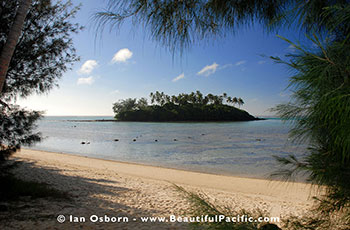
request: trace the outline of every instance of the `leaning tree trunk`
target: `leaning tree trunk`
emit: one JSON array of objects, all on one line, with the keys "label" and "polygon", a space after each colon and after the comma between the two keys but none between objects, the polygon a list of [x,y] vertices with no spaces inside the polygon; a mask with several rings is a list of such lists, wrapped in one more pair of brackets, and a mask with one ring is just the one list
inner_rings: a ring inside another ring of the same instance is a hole
[{"label": "leaning tree trunk", "polygon": [[33,0],[21,0],[13,23],[7,37],[6,42],[4,45],[0,55],[0,96],[1,96],[7,73],[9,65],[13,55],[16,46],[21,33],[26,16],[32,1]]}]

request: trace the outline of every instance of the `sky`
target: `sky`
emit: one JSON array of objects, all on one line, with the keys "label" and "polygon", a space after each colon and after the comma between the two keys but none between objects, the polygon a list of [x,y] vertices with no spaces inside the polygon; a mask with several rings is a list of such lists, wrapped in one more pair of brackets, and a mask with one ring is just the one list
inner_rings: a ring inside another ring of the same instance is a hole
[{"label": "sky", "polygon": [[118,32],[106,30],[101,34],[96,32],[91,19],[94,13],[106,5],[106,1],[86,0],[73,0],[74,5],[83,4],[74,21],[86,27],[83,31],[73,37],[74,43],[81,60],[75,63],[71,70],[64,73],[62,78],[58,81],[59,87],[44,95],[34,95],[24,99],[19,99],[17,103],[29,109],[44,111],[45,115],[74,116],[90,116],[94,115],[103,116],[113,115],[112,104],[120,99],[147,97],[152,92],[159,91],[171,95],[199,90],[204,94],[212,93],[220,95],[225,92],[230,96],[243,98],[245,104],[242,108],[254,115],[271,115],[269,109],[280,103],[289,101],[290,92],[286,88],[292,72],[287,66],[274,63],[268,56],[283,56],[294,51],[290,44],[277,37],[276,33],[293,41],[297,41],[301,39],[296,31],[283,29],[269,33],[260,25],[256,24],[252,27],[238,30],[234,35],[229,33],[225,37],[212,39],[208,41],[199,41],[181,55],[174,55],[156,42],[149,39],[140,28],[136,28],[126,22]]}]

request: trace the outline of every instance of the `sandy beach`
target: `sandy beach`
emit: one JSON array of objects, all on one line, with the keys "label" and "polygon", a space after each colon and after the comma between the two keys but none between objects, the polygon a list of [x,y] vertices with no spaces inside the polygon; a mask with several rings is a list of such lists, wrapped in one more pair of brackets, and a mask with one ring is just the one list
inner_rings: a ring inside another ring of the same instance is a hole
[{"label": "sandy beach", "polygon": [[[106,229],[162,229],[186,229],[187,223],[144,223],[138,219],[142,217],[167,217],[171,215],[186,216],[186,211],[190,204],[174,186],[175,183],[189,191],[205,194],[211,202],[220,205],[225,205],[233,209],[243,209],[252,210],[258,208],[269,213],[269,216],[284,218],[291,215],[301,216],[312,204],[312,197],[318,192],[306,183],[289,183],[259,179],[243,178],[193,172],[149,166],[90,158],[65,154],[30,150],[25,149],[14,155],[14,159],[23,162],[16,170],[16,175],[21,178],[51,184],[54,188],[67,192],[72,197],[72,201],[59,201],[43,199],[22,201],[26,207],[23,211],[14,213],[8,212],[1,215],[12,215],[10,219],[2,229]],[[127,223],[92,223],[88,219],[91,215],[104,216],[127,217],[131,220],[137,218],[137,221],[131,221]],[[73,223],[69,222],[69,217],[86,217],[87,221],[82,223]],[[65,223],[59,223],[56,219],[58,215],[64,215],[66,219]]]}]

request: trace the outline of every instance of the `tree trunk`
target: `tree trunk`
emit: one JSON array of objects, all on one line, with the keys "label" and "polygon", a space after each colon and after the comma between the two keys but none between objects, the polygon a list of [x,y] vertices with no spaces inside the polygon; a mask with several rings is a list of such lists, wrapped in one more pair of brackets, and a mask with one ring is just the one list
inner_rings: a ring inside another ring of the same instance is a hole
[{"label": "tree trunk", "polygon": [[0,55],[0,96],[1,96],[6,77],[9,65],[19,38],[20,37],[24,22],[30,6],[32,1],[33,0],[21,0],[13,23],[11,28],[8,34],[7,38]]}]

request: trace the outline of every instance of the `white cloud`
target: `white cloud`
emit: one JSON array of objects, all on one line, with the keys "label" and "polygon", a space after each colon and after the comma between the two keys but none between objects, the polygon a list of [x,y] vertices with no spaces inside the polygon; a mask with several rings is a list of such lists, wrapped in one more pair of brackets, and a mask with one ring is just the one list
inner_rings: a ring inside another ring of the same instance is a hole
[{"label": "white cloud", "polygon": [[111,61],[112,63],[121,62],[125,62],[132,57],[133,53],[128,49],[126,48],[122,48],[124,49],[120,49],[117,53],[116,52],[112,60]]},{"label": "white cloud", "polygon": [[173,79],[172,81],[175,82],[181,79],[185,78],[185,76],[183,72],[182,74],[181,74]]},{"label": "white cloud", "polygon": [[79,74],[90,74],[98,65],[97,61],[93,60],[87,60],[81,67],[78,71]]},{"label": "white cloud", "polygon": [[232,67],[232,64],[226,64],[219,67],[220,70],[227,68]]},{"label": "white cloud", "polygon": [[240,61],[239,61],[234,64],[237,66],[239,66],[244,64],[247,62],[244,60]]},{"label": "white cloud", "polygon": [[77,83],[78,85],[82,85],[86,84],[89,85],[93,84],[95,80],[94,79],[91,75],[90,77],[84,78],[78,78]]},{"label": "white cloud", "polygon": [[261,64],[259,65],[266,63],[266,61],[262,60],[257,62],[259,63],[257,64]]},{"label": "white cloud", "polygon": [[197,74],[197,75],[201,75],[208,76],[216,72],[217,67],[219,66],[218,64],[214,62],[212,65],[208,65],[201,69]]},{"label": "white cloud", "polygon": [[110,93],[112,94],[119,94],[121,92],[119,90],[115,90]]}]

